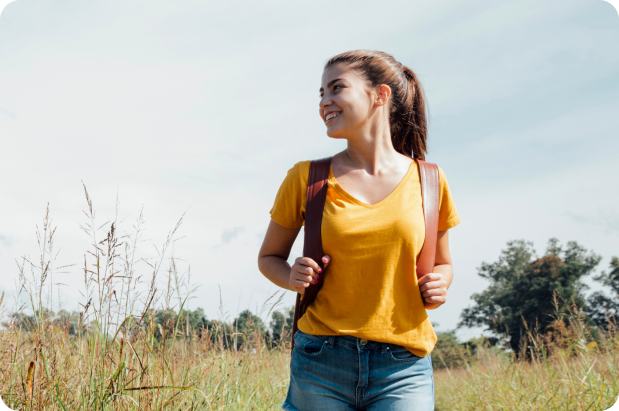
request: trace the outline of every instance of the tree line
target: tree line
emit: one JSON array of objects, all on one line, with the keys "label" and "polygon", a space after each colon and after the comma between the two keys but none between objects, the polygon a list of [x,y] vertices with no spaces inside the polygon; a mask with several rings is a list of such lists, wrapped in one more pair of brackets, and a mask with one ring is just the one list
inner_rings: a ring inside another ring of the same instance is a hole
[{"label": "tree line", "polygon": [[[162,341],[183,338],[196,337],[202,339],[209,339],[211,343],[224,349],[234,349],[238,350],[244,347],[256,347],[263,343],[270,348],[275,348],[281,345],[286,345],[291,336],[294,309],[290,308],[284,313],[277,311],[272,312],[272,321],[268,324],[249,310],[244,310],[231,322],[216,320],[208,320],[202,308],[177,312],[173,308],[158,310],[149,310],[141,317],[133,317],[123,325],[125,333],[128,338],[140,332],[150,332],[155,340]],[[71,312],[64,310],[56,312],[45,309],[42,314],[43,320],[64,331],[70,336],[77,336],[88,332],[88,326],[78,311]],[[35,316],[22,313],[12,313],[11,317],[12,321],[2,325],[15,327],[25,331],[34,331],[38,320]]]},{"label": "tree line", "polygon": [[[520,240],[510,241],[494,263],[483,262],[478,269],[478,275],[488,281],[489,285],[484,291],[472,295],[473,304],[461,313],[460,327],[481,327],[495,335],[489,338],[473,339],[461,344],[457,340],[455,330],[438,333],[437,350],[441,350],[448,357],[450,352],[458,348],[473,350],[482,340],[491,345],[502,344],[518,354],[527,347],[527,334],[533,331],[539,335],[555,332],[558,327],[569,328],[575,313],[595,338],[601,338],[600,334],[616,328],[616,321],[619,316],[619,258],[613,257],[608,271],[603,271],[592,278],[606,290],[584,295],[588,287],[582,282],[583,278],[594,273],[602,258],[573,241],[562,246],[557,239],[550,239],[544,255],[537,257],[532,242]],[[126,325],[129,334],[147,329],[157,341],[193,336],[210,340],[214,344],[226,349],[241,349],[265,343],[270,348],[280,347],[290,342],[294,308],[273,312],[269,324],[247,309],[231,322],[208,319],[201,307],[194,310],[183,310],[179,313],[172,309],[147,311],[141,318],[132,318]],[[77,335],[83,327],[79,312],[59,311],[45,314],[53,323],[71,335]],[[32,329],[35,318],[22,313],[13,313],[13,324],[23,329]]]}]

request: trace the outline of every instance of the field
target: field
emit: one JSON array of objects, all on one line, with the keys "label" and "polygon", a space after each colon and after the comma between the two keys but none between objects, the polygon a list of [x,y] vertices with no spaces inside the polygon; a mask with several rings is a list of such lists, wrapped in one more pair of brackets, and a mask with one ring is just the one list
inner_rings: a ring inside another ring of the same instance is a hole
[{"label": "field", "polygon": [[[158,410],[166,409],[187,410],[274,410],[280,406],[287,390],[289,353],[287,348],[268,349],[265,345],[253,347],[252,341],[236,352],[213,344],[212,338],[194,336],[163,342],[152,337],[130,342],[123,339],[103,339],[93,335],[81,337],[70,336],[66,329],[50,327],[38,340],[33,333],[3,331],[0,335],[1,389],[3,401],[11,408],[17,410]],[[549,359],[515,360],[506,355],[498,355],[491,349],[481,349],[476,361],[464,367],[437,370],[435,375],[437,410],[606,410],[619,396],[619,348],[616,340],[605,346],[575,346],[554,354]]]},{"label": "field", "polygon": [[[84,267],[84,300],[79,312],[53,311],[49,285],[54,274],[54,229],[47,214],[38,233],[40,256],[35,260],[24,258],[19,266],[21,284],[15,294],[23,297],[28,305],[9,310],[5,294],[0,295],[0,394],[5,404],[15,410],[277,410],[284,399],[288,386],[289,338],[283,326],[279,339],[265,334],[257,319],[202,322],[198,328],[183,308],[193,290],[188,273],[179,272],[175,259],[167,252],[180,223],[172,230],[160,249],[159,256],[146,262],[151,274],[146,277],[136,275],[136,251],[142,218],[135,223],[133,236],[118,237],[115,223],[108,224],[103,236],[98,237],[92,204],[87,196],[89,221],[82,226],[92,241]],[[578,313],[574,313],[552,337],[529,334],[526,353],[517,357],[508,350],[480,342],[473,351],[449,352],[437,349],[433,354],[437,410],[607,410],[619,397],[619,338],[615,329],[593,336]],[[276,297],[270,304],[269,314],[277,304]],[[454,356],[462,355],[462,361],[454,361]]]}]

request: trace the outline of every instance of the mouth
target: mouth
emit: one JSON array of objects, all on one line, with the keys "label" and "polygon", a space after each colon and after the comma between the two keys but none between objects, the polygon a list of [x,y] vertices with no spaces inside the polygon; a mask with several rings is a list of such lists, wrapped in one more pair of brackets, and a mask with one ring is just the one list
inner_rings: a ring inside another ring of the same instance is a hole
[{"label": "mouth", "polygon": [[327,115],[325,117],[325,124],[329,123],[332,120],[341,114],[341,112],[334,111],[327,113]]}]

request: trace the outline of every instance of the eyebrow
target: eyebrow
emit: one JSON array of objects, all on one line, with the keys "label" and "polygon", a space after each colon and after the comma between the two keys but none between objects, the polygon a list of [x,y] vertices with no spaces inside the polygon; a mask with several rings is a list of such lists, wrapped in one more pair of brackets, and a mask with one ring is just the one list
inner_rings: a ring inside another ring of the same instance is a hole
[{"label": "eyebrow", "polygon": [[[336,79],[335,79],[331,81],[327,84],[327,88],[329,88],[335,83],[338,81],[342,80],[344,79],[338,78]],[[321,92],[325,90],[321,87],[319,90],[319,92]]]}]

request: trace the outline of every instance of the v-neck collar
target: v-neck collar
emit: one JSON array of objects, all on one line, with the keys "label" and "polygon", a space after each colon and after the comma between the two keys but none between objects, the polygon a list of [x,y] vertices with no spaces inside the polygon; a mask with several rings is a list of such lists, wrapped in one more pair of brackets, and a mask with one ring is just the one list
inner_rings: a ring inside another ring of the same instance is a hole
[{"label": "v-neck collar", "polygon": [[376,203],[371,205],[358,200],[353,196],[347,192],[340,186],[335,177],[333,173],[332,168],[330,168],[328,181],[336,191],[337,191],[344,197],[356,204],[369,209],[375,209],[381,206],[386,203],[392,198],[396,196],[399,191],[404,187],[411,176],[417,169],[417,164],[415,160],[413,160],[406,174],[392,192],[386,197],[380,201]]}]

